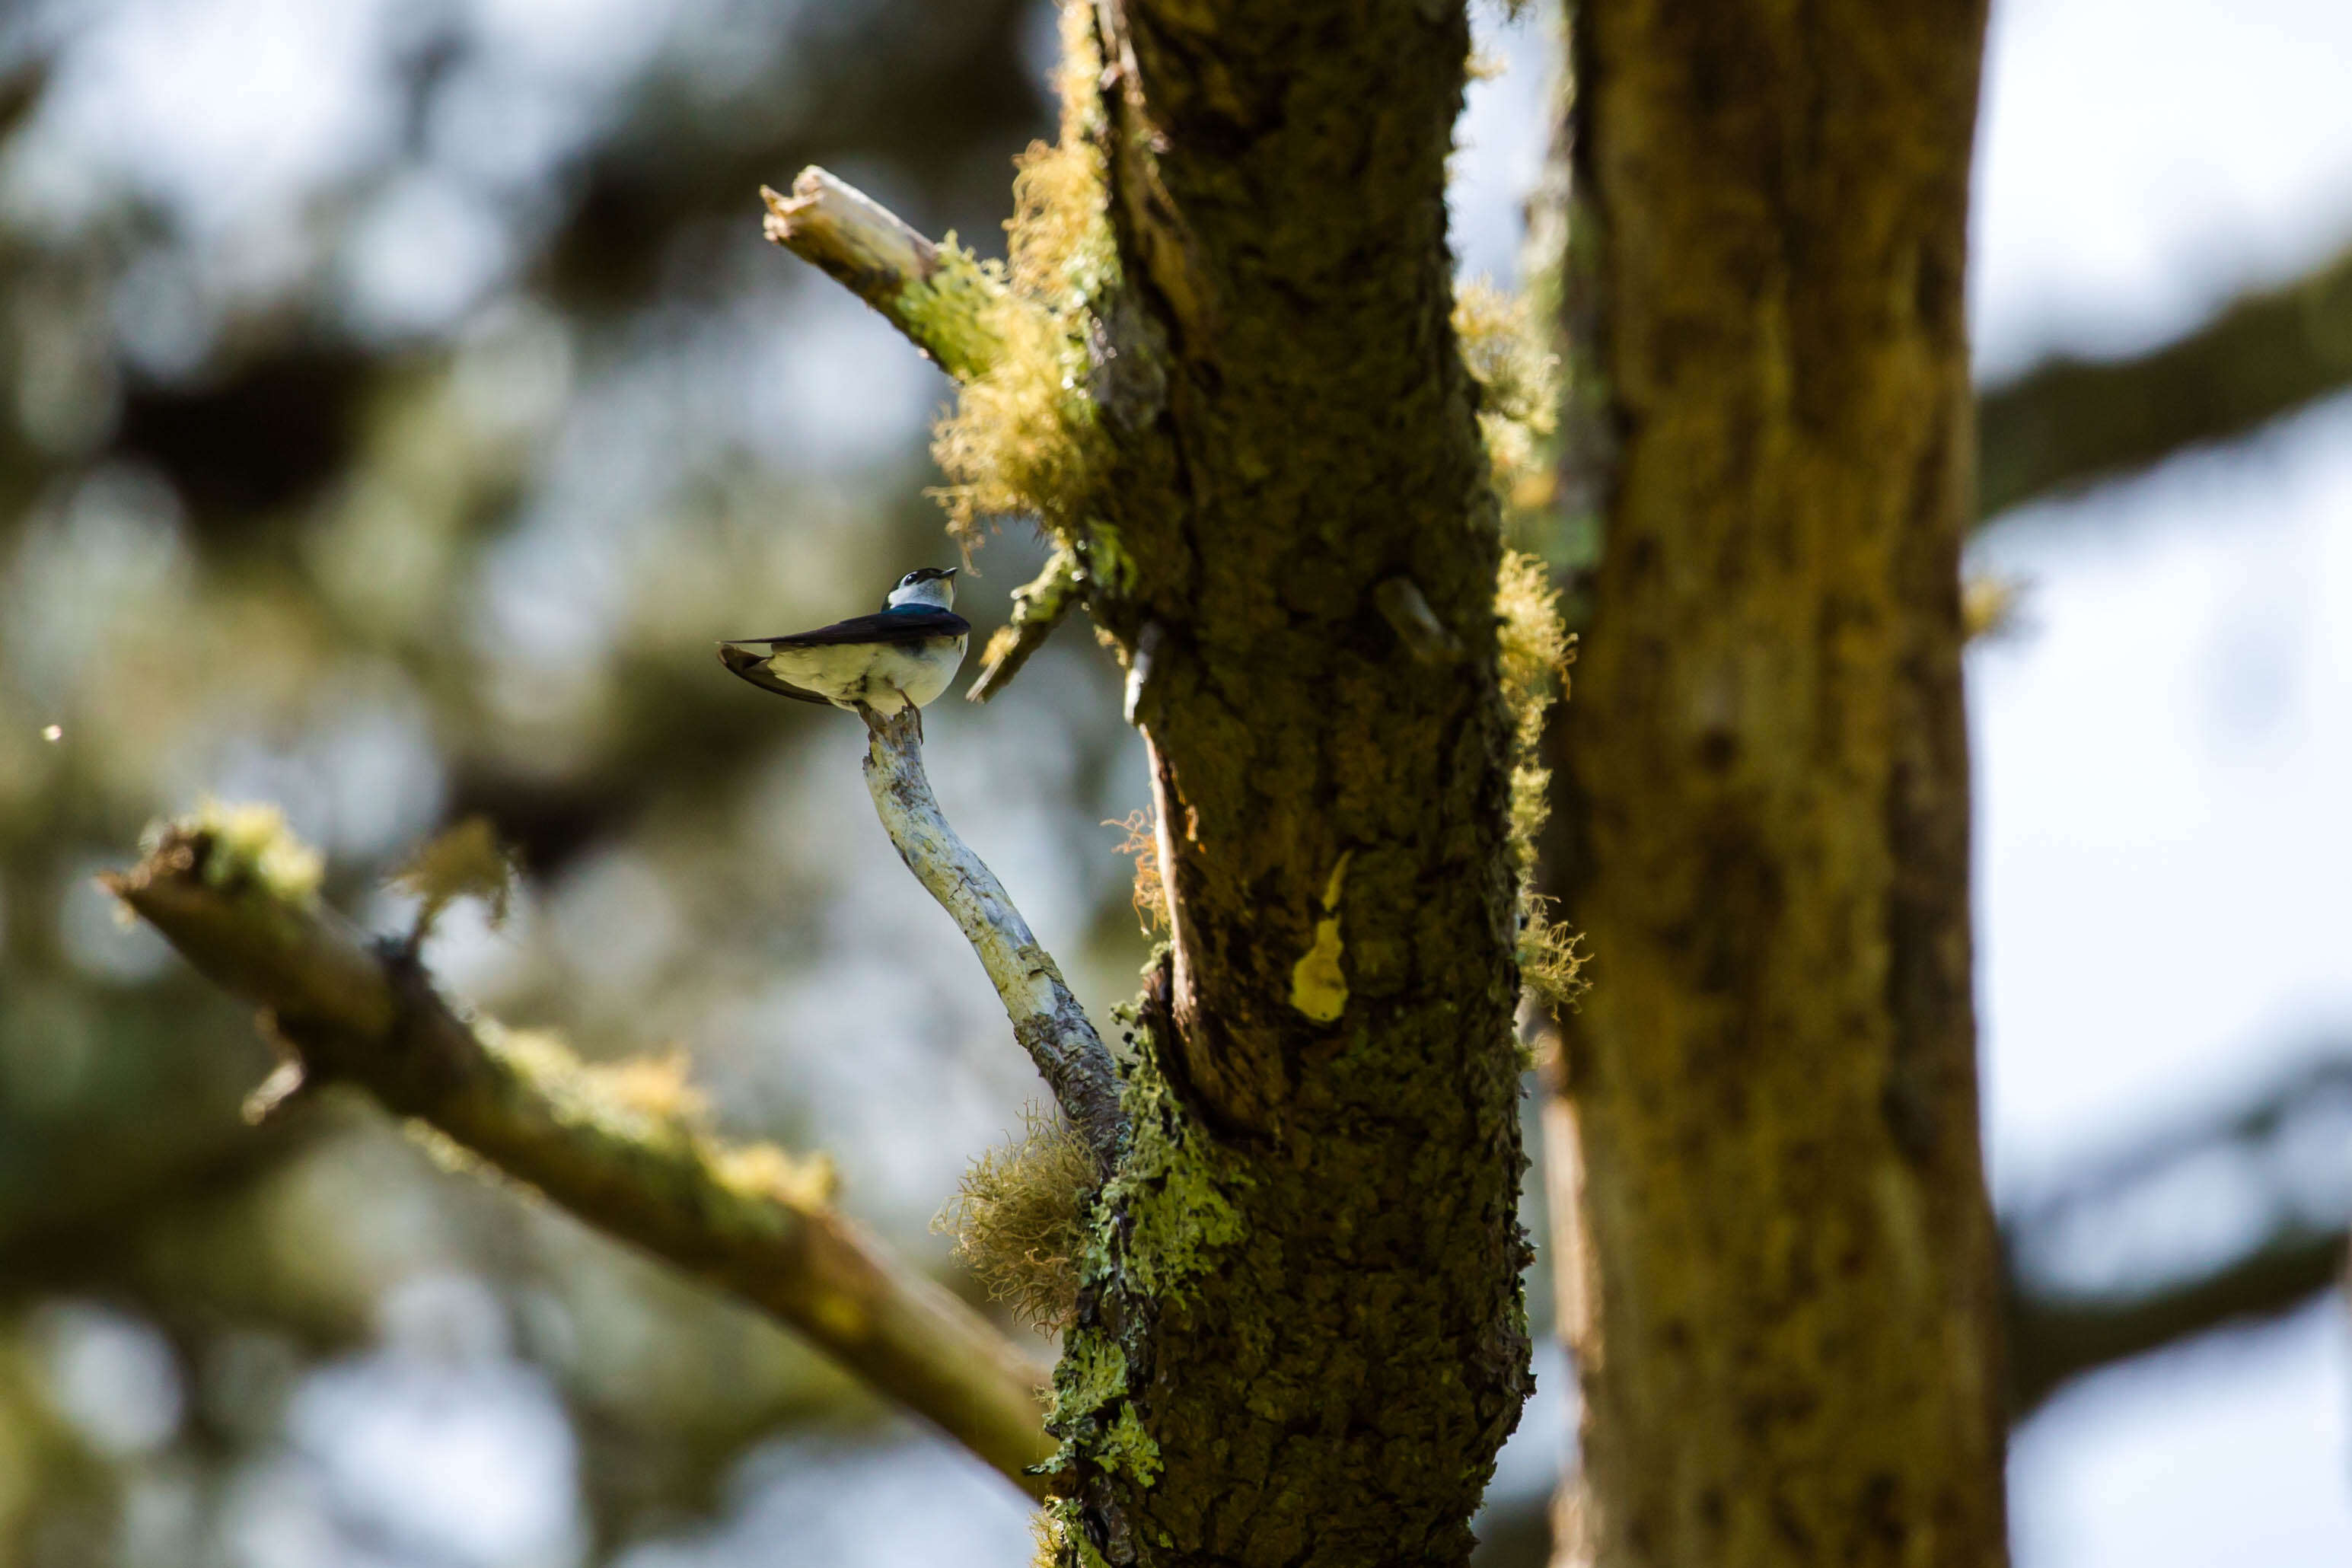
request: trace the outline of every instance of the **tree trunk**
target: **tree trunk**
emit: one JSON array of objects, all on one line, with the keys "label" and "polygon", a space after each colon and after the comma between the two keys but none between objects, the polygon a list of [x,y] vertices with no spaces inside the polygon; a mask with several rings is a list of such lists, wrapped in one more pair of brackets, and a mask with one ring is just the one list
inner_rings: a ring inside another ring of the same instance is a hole
[{"label": "tree trunk", "polygon": [[[1121,1063],[1134,1141],[1101,1205],[1058,1383],[1063,1562],[1244,1564],[1462,1563],[1472,1546],[1467,1523],[1528,1386],[1517,1184],[1513,875],[1507,837],[1509,724],[1495,680],[1497,530],[1472,383],[1455,348],[1443,187],[1468,42],[1460,5],[1103,0],[1076,108],[1103,153],[1121,287],[1087,301],[1099,328],[1093,389],[1112,451],[1066,538],[1087,565],[1089,607],[1129,662],[1131,716],[1149,741],[1172,933]],[[1379,589],[1402,578],[1470,657],[1417,658],[1378,608]]]},{"label": "tree trunk", "polygon": [[1573,338],[1570,493],[1593,498],[1601,538],[1574,700],[1554,722],[1560,811],[1549,853],[1552,884],[1590,941],[1594,987],[1564,1030],[1559,1136],[1570,1192],[1561,1258],[1562,1317],[1584,1384],[1583,1472],[1563,1511],[1563,1562],[1720,1568],[1994,1564],[2005,1555],[1994,1242],[1981,1171],[1975,1089],[1958,546],[1972,509],[1962,255],[1983,11],[1976,0],[1838,0],[1810,5],[1584,0],[1573,17],[1576,88],[1567,317]]}]

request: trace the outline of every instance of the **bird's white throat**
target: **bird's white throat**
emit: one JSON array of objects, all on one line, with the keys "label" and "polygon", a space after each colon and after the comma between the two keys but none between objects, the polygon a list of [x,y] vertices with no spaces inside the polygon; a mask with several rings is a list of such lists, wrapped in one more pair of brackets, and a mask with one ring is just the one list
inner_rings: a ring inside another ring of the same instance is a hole
[{"label": "bird's white throat", "polygon": [[953,578],[937,577],[892,589],[887,598],[887,607],[927,606],[951,610],[954,595]]}]

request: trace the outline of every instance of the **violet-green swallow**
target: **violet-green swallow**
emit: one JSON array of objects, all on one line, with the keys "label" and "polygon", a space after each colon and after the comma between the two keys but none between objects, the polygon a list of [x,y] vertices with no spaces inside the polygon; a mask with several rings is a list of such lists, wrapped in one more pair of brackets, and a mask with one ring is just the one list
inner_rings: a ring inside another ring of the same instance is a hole
[{"label": "violet-green swallow", "polygon": [[911,703],[919,709],[941,695],[962,660],[970,630],[969,622],[951,612],[955,569],[923,568],[907,574],[888,594],[883,610],[800,634],[728,640],[720,644],[720,658],[728,669],[763,689],[796,700],[854,710],[861,704],[887,716]]}]

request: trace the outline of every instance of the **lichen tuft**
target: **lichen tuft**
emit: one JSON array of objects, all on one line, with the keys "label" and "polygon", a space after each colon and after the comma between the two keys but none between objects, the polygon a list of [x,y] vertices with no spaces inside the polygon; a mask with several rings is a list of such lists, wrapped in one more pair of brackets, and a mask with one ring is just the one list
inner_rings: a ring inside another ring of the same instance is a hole
[{"label": "lichen tuft", "polygon": [[1024,1110],[1024,1132],[974,1160],[962,1177],[957,1193],[932,1224],[954,1238],[954,1248],[995,1300],[1004,1301],[1017,1319],[1034,1328],[1052,1331],[1067,1325],[1074,1312],[1077,1290],[1076,1258],[1082,1246],[1087,1208],[1097,1184],[1094,1158],[1085,1141],[1060,1116],[1034,1104]]},{"label": "lichen tuft", "polygon": [[1168,927],[1166,891],[1160,867],[1155,827],[1149,812],[1139,807],[1124,819],[1108,820],[1101,826],[1121,828],[1127,836],[1118,847],[1118,852],[1133,858],[1135,867],[1130,900],[1143,934],[1148,937]]},{"label": "lichen tuft", "polygon": [[1559,357],[1549,347],[1525,297],[1475,280],[1458,290],[1452,321],[1465,366],[1480,389],[1479,426],[1488,455],[1494,488],[1508,520],[1548,507],[1556,487],[1550,450],[1557,426],[1560,393]]},{"label": "lichen tuft", "polygon": [[441,913],[458,898],[472,896],[485,900],[492,927],[502,924],[509,912],[515,876],[514,857],[499,843],[488,819],[476,816],[457,824],[422,846],[388,880],[421,900],[414,928],[418,940],[429,934]]},{"label": "lichen tuft", "polygon": [[1542,1004],[1555,1012],[1573,1007],[1590,984],[1582,973],[1586,955],[1579,951],[1581,936],[1552,922],[1549,915],[1549,900],[1530,894],[1525,900],[1516,952],[1523,982]]},{"label": "lichen tuft", "polygon": [[992,520],[1017,512],[1034,516],[1048,533],[1067,545],[1081,538],[1094,478],[1100,470],[1105,443],[1087,386],[1089,304],[1117,284],[1117,250],[1108,222],[1102,156],[1088,131],[1097,69],[1091,24],[1082,5],[1064,9],[1064,125],[1057,143],[1036,142],[1015,160],[1014,215],[1007,223],[1009,265],[997,274],[1006,287],[983,305],[985,326],[1003,345],[992,365],[962,385],[957,405],[934,427],[932,454],[950,482],[930,492],[944,506],[953,535],[969,551]]},{"label": "lichen tuft", "polygon": [[1496,604],[1498,624],[1498,681],[1512,723],[1508,839],[1519,891],[1518,961],[1523,981],[1549,1008],[1570,1005],[1584,987],[1577,935],[1549,922],[1543,901],[1531,891],[1539,839],[1549,816],[1550,773],[1542,760],[1542,738],[1549,708],[1566,697],[1576,639],[1565,630],[1556,590],[1543,563],[1532,555],[1507,550],[1498,568]]}]

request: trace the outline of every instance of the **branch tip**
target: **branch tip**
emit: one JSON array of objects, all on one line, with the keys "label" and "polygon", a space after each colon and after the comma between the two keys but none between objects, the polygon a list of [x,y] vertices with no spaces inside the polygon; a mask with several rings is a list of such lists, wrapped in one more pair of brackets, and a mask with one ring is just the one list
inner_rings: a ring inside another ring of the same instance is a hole
[{"label": "branch tip", "polygon": [[992,635],[983,653],[983,668],[965,694],[968,700],[983,704],[1004,689],[1082,597],[1083,574],[1075,552],[1058,548],[1035,579],[1013,592],[1012,614],[1006,625]]},{"label": "branch tip", "polygon": [[824,271],[885,317],[916,346],[958,380],[971,380],[1002,358],[1005,344],[989,313],[1009,298],[1001,276],[952,243],[936,244],[857,188],[813,165],[796,176],[789,197],[761,185],[765,237]]}]

